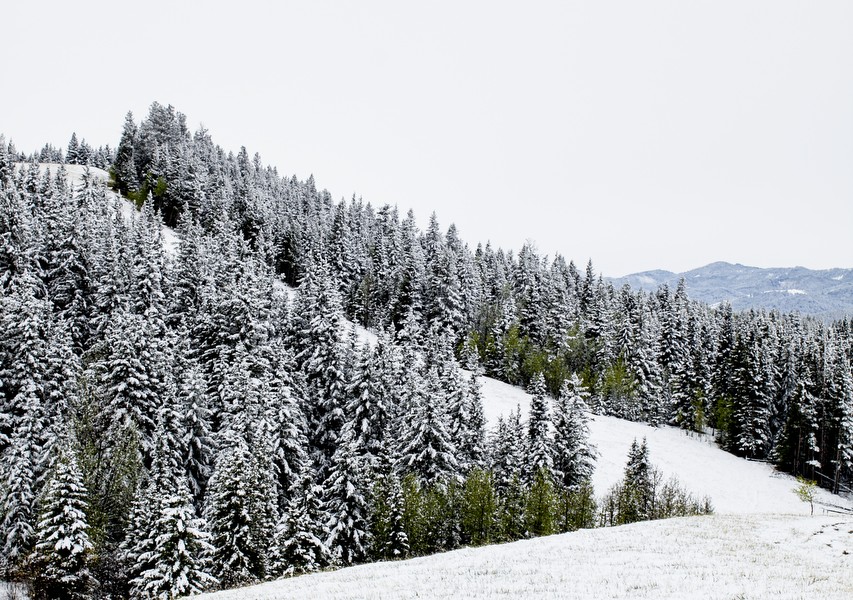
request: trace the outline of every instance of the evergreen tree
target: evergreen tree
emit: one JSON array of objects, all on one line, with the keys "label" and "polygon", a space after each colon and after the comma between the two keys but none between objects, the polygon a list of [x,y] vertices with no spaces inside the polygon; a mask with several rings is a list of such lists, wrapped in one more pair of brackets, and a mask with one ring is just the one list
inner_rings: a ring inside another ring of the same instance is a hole
[{"label": "evergreen tree", "polygon": [[208,488],[205,512],[205,517],[208,524],[212,549],[209,558],[213,576],[225,587],[235,587],[252,583],[262,578],[264,574],[263,558],[267,548],[260,547],[255,536],[255,526],[256,490],[252,488],[252,459],[248,446],[241,440],[233,441],[233,446],[224,448],[217,457],[215,469]]},{"label": "evergreen tree", "polygon": [[540,373],[533,378],[529,392],[532,396],[528,424],[528,437],[527,441],[528,457],[526,476],[531,483],[535,480],[540,470],[545,469],[550,474],[553,469],[553,458],[554,454],[549,433],[551,422],[548,411],[544,376]]},{"label": "evergreen tree", "polygon": [[555,403],[554,414],[554,469],[558,476],[561,485],[572,490],[577,489],[590,479],[593,472],[596,453],[595,448],[588,443],[589,433],[587,410],[585,399],[589,395],[577,375],[573,374],[571,379],[565,380]]},{"label": "evergreen tree", "polygon": [[56,463],[54,473],[46,488],[41,504],[42,508],[35,533],[35,549],[29,560],[34,573],[33,584],[34,599],[68,600],[89,598],[91,589],[95,582],[89,570],[89,564],[93,547],[87,534],[88,525],[86,519],[86,490],[83,484],[82,475],[72,452],[66,450]]},{"label": "evergreen tree", "polygon": [[652,468],[649,462],[647,445],[644,437],[642,444],[637,444],[636,439],[632,442],[624,475],[624,481],[619,500],[620,523],[629,523],[651,518],[654,486]]},{"label": "evergreen tree", "polygon": [[287,507],[276,526],[270,558],[270,571],[273,576],[292,576],[319,570],[331,562],[332,557],[325,541],[329,533],[325,526],[321,495],[324,489],[314,482],[314,475],[309,466],[305,466],[294,482]]},{"label": "evergreen tree", "polygon": [[363,468],[354,453],[347,439],[336,450],[330,475],[325,484],[326,497],[325,504],[329,516],[327,526],[329,532],[326,544],[337,562],[348,565],[360,562],[367,556],[368,542],[368,525],[367,502],[363,493]]},{"label": "evergreen tree", "polygon": [[550,535],[555,532],[556,518],[557,498],[552,477],[550,471],[543,467],[537,471],[527,492],[525,506],[525,523],[528,534],[534,536]]},{"label": "evergreen tree", "polygon": [[196,518],[189,489],[182,479],[174,491],[169,491],[158,499],[155,518],[152,523],[153,528],[148,534],[154,541],[151,551],[139,557],[150,568],[143,571],[133,586],[140,591],[140,596],[147,598],[174,598],[196,594],[215,584],[216,580],[209,574],[205,558],[212,548],[209,544],[200,519]]},{"label": "evergreen tree", "polygon": [[411,408],[413,417],[411,426],[405,434],[398,466],[403,473],[416,473],[428,486],[456,476],[458,472],[458,464],[446,420],[436,368],[432,368],[429,372],[425,390],[412,390],[414,404]]},{"label": "evergreen tree", "polygon": [[463,512],[461,516],[463,539],[474,545],[487,544],[494,540],[497,533],[498,519],[498,502],[494,485],[494,477],[490,472],[479,469],[475,469],[469,473],[465,481],[463,493]]},{"label": "evergreen tree", "polygon": [[370,530],[371,558],[385,560],[405,558],[408,554],[410,549],[408,535],[405,530],[404,515],[404,503],[402,486],[397,474],[390,471],[377,477],[373,487],[372,500],[370,508]]}]

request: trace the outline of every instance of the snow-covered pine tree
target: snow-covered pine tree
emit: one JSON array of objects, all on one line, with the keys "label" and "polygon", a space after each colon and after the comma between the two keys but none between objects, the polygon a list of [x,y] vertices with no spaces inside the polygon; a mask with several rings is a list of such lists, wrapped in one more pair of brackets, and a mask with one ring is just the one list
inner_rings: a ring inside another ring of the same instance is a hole
[{"label": "snow-covered pine tree", "polygon": [[468,382],[466,400],[467,407],[466,412],[467,418],[464,433],[460,438],[458,449],[459,454],[464,462],[471,468],[482,467],[485,460],[486,448],[485,434],[486,428],[486,423],[483,403],[482,386],[476,373],[472,373]]},{"label": "snow-covered pine tree", "polygon": [[437,371],[434,367],[429,370],[423,390],[413,390],[412,424],[405,433],[397,468],[403,473],[415,473],[426,485],[432,485],[457,476],[459,472],[456,450],[453,446],[447,424],[447,420]]},{"label": "snow-covered pine tree", "polygon": [[199,367],[193,363],[186,368],[178,392],[179,409],[182,417],[181,428],[182,433],[181,446],[184,450],[183,463],[191,493],[196,507],[200,507],[212,470],[214,455],[210,418],[210,412],[205,391],[207,385]]},{"label": "snow-covered pine tree", "polygon": [[315,483],[315,475],[310,465],[305,463],[297,475],[289,492],[289,501],[276,526],[270,553],[269,564],[270,574],[275,577],[290,576],[317,571],[330,563],[332,556],[325,542],[329,534],[322,505],[323,488]]},{"label": "snow-covered pine tree", "polygon": [[369,540],[368,507],[364,492],[365,469],[351,447],[350,440],[344,439],[335,453],[329,476],[324,485],[326,495],[324,504],[328,513],[327,528],[329,532],[326,543],[335,560],[345,565],[354,564],[366,559]]},{"label": "snow-covered pine tree", "polygon": [[22,561],[31,548],[34,540],[34,509],[38,492],[35,488],[36,472],[36,450],[34,443],[38,433],[29,426],[36,419],[24,417],[11,439],[9,447],[0,459],[0,572],[5,575],[11,574],[20,566]]},{"label": "snow-covered pine tree", "polygon": [[380,389],[380,384],[376,354],[371,348],[368,342],[358,354],[358,361],[354,369],[352,379],[347,390],[350,398],[347,410],[350,419],[345,427],[346,434],[352,441],[352,449],[361,463],[370,471],[375,471],[385,459],[388,451],[386,438],[389,421],[388,409],[384,402],[389,390]]},{"label": "snow-covered pine tree", "polygon": [[619,506],[618,510],[620,523],[629,523],[649,519],[652,513],[653,489],[652,468],[649,462],[649,454],[646,440],[644,437],[642,444],[638,444],[635,438],[630,448],[626,466],[621,494],[618,500]]},{"label": "snow-covered pine tree", "polygon": [[56,463],[53,475],[47,485],[41,503],[41,511],[35,533],[35,550],[29,558],[30,566],[33,571],[33,600],[72,600],[89,598],[92,587],[96,582],[90,573],[89,564],[93,548],[88,535],[86,492],[74,453],[66,446]]},{"label": "snow-covered pine tree", "polygon": [[527,453],[528,457],[525,470],[525,477],[528,482],[532,483],[540,471],[544,469],[550,475],[553,470],[553,462],[554,458],[553,443],[549,432],[551,421],[548,410],[546,384],[542,373],[538,373],[532,380],[529,392],[532,397],[528,422]]},{"label": "snow-covered pine tree", "polygon": [[308,436],[315,459],[321,466],[321,476],[325,476],[337,446],[346,419],[345,410],[345,380],[343,351],[339,338],[341,314],[340,299],[329,278],[326,265],[321,265],[316,272],[309,270],[300,286],[300,292],[294,312],[294,345],[297,350],[296,363],[305,374],[307,395],[310,408],[306,415],[309,422]]},{"label": "snow-covered pine tree", "polygon": [[254,535],[254,510],[256,502],[256,492],[253,488],[252,457],[249,448],[243,440],[237,439],[219,451],[214,472],[209,483],[205,505],[205,518],[208,524],[212,549],[209,557],[212,574],[225,587],[235,587],[255,582],[264,576],[264,558],[267,548],[260,547]]},{"label": "snow-covered pine tree", "polygon": [[80,147],[76,133],[77,132],[73,132],[68,144],[65,156],[67,164],[75,165],[80,164],[80,159],[79,155]]},{"label": "snow-covered pine tree", "polygon": [[217,581],[210,575],[206,558],[212,549],[207,540],[207,535],[203,530],[203,522],[196,517],[191,495],[185,479],[181,478],[175,489],[166,491],[157,499],[152,528],[148,535],[153,540],[152,549],[139,559],[151,567],[143,571],[133,583],[141,598],[169,599],[197,594],[214,585]]},{"label": "snow-covered pine tree", "polygon": [[553,423],[554,427],[554,470],[561,485],[570,489],[577,489],[592,476],[596,454],[595,448],[589,443],[588,410],[585,400],[589,395],[576,373],[573,373],[571,378],[564,381],[554,407]]},{"label": "snow-covered pine tree", "polygon": [[496,489],[500,495],[506,492],[516,479],[521,478],[523,465],[526,459],[524,444],[526,436],[521,418],[521,409],[518,405],[515,411],[512,411],[505,421],[500,417],[494,434],[492,438],[489,451],[491,468],[495,475],[495,483]]}]

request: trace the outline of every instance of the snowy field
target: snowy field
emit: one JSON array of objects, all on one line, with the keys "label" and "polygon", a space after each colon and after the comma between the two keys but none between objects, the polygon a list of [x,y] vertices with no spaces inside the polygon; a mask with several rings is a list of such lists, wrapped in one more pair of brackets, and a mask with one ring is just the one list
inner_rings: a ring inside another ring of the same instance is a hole
[{"label": "snowy field", "polygon": [[847,518],[758,515],[717,515],[674,519],[576,532],[495,546],[461,550],[406,561],[378,563],[272,582],[252,587],[202,596],[211,600],[358,599],[460,598],[625,599],[792,599],[850,600],[853,596],[853,520]]}]

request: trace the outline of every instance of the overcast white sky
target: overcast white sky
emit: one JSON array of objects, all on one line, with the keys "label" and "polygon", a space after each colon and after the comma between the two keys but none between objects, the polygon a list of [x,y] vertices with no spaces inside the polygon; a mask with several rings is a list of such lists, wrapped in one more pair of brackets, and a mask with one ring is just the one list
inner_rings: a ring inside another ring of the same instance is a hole
[{"label": "overcast white sky", "polygon": [[116,145],[127,109],[141,119],[154,99],[186,113],[193,130],[202,122],[222,147],[237,151],[242,144],[284,174],[311,175],[337,199],[357,194],[376,205],[391,203],[415,211],[422,225],[434,209],[444,227],[455,221],[464,240],[518,249],[529,238],[546,254],[558,252],[582,265],[591,257],[596,268],[611,277],[653,268],[682,271],[720,260],[759,266],[853,267],[853,2],[767,0],[639,2],[399,2],[98,2],[79,0],[72,2],[12,2],[3,8],[3,49],[0,130],[22,150],[35,150],[47,141],[64,147],[73,130],[94,145]]}]

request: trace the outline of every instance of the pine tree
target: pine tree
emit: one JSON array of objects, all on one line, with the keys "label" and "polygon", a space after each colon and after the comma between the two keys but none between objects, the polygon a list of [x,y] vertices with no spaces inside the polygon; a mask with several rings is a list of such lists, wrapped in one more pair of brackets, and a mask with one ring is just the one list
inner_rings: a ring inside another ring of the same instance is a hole
[{"label": "pine tree", "polygon": [[149,536],[154,540],[153,549],[139,559],[152,567],[140,573],[138,581],[134,582],[142,597],[168,599],[197,594],[212,586],[216,581],[208,572],[205,557],[213,548],[206,542],[207,536],[203,530],[201,521],[196,518],[190,493],[185,481],[181,479],[176,490],[168,492],[159,499]]},{"label": "pine tree", "polygon": [[405,434],[397,467],[405,474],[411,472],[417,474],[425,484],[431,485],[457,476],[459,469],[447,424],[436,369],[432,368],[429,372],[425,386],[426,390],[412,390],[414,404],[411,408],[413,417],[411,426]]},{"label": "pine tree", "polygon": [[220,451],[216,461],[216,466],[208,487],[205,514],[210,533],[212,574],[223,587],[235,587],[252,583],[260,579],[263,574],[263,556],[267,549],[259,547],[254,535],[254,515],[255,493],[251,487],[252,461],[249,449],[243,440],[234,441],[232,447],[227,447]]},{"label": "pine tree", "polygon": [[554,469],[558,476],[561,485],[572,490],[577,489],[590,479],[593,472],[596,453],[594,446],[589,444],[588,409],[584,399],[589,395],[576,373],[571,378],[564,381],[554,407]]},{"label": "pine tree", "polygon": [[34,573],[33,582],[33,595],[35,599],[67,600],[89,598],[91,589],[95,582],[89,570],[89,564],[93,548],[88,535],[86,492],[74,453],[66,449],[56,462],[55,471],[45,490],[38,525],[35,532],[35,549],[29,560]]},{"label": "pine tree", "polygon": [[463,511],[461,516],[463,536],[464,540],[474,545],[489,544],[497,534],[498,516],[498,501],[495,490],[493,474],[478,468],[469,473],[464,485],[463,496]]},{"label": "pine tree", "polygon": [[373,487],[369,513],[370,517],[370,557],[377,560],[390,560],[404,558],[408,555],[410,549],[408,535],[405,530],[404,515],[404,503],[402,486],[398,476],[388,468],[387,472],[376,477]]},{"label": "pine tree", "polygon": [[200,370],[193,364],[185,372],[179,393],[180,408],[182,415],[182,433],[181,446],[184,450],[183,462],[191,492],[196,506],[200,506],[212,471],[214,455],[209,409],[205,392],[206,384]]},{"label": "pine tree", "polygon": [[526,529],[529,535],[536,536],[549,535],[555,532],[556,520],[557,498],[551,473],[544,466],[537,471],[527,491],[525,506],[525,519]]},{"label": "pine tree", "polygon": [[310,467],[306,465],[299,474],[289,493],[290,499],[286,508],[276,526],[272,545],[270,561],[270,573],[274,576],[292,576],[319,570],[331,562],[332,557],[325,541],[329,533],[325,526],[321,495],[324,489],[314,482],[314,474]]},{"label": "pine tree", "polygon": [[632,443],[629,453],[624,475],[622,493],[619,499],[619,509],[620,523],[629,523],[651,518],[652,512],[653,491],[652,468],[649,462],[648,449],[645,437],[642,444],[638,444],[636,438]]},{"label": "pine tree", "polygon": [[72,135],[68,144],[65,157],[67,164],[75,165],[80,164],[80,155],[79,157],[80,146],[75,131]]},{"label": "pine tree", "polygon": [[539,372],[531,383],[529,392],[532,396],[528,424],[528,436],[527,440],[528,454],[527,469],[525,475],[528,481],[532,483],[536,478],[540,470],[544,469],[550,474],[553,469],[553,454],[552,441],[549,435],[549,430],[551,423],[548,411],[545,382],[543,375]]},{"label": "pine tree", "polygon": [[354,564],[366,559],[369,540],[367,502],[363,493],[363,467],[359,462],[347,440],[343,441],[336,452],[329,476],[325,483],[326,498],[325,503],[328,513],[327,527],[329,532],[326,543],[335,560],[345,565]]},{"label": "pine tree", "polygon": [[37,491],[35,486],[37,453],[35,444],[38,434],[35,415],[29,415],[21,420],[21,424],[11,439],[10,448],[0,459],[0,519],[0,548],[2,555],[0,562],[0,569],[4,573],[11,573],[18,567],[31,548],[34,541],[34,507],[36,503]]},{"label": "pine tree", "polygon": [[387,453],[386,437],[389,419],[388,409],[384,401],[389,392],[380,388],[379,376],[376,355],[369,345],[365,344],[359,355],[358,363],[354,370],[352,380],[348,388],[350,399],[347,412],[350,416],[346,434],[352,439],[353,450],[360,461],[370,470],[375,470],[383,460],[383,454]]}]

